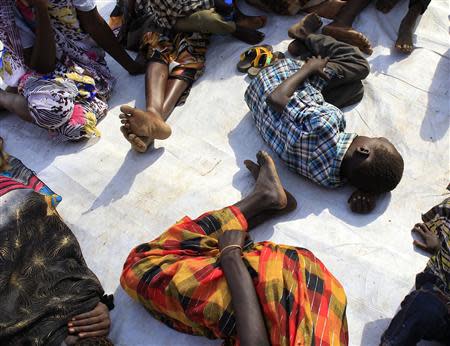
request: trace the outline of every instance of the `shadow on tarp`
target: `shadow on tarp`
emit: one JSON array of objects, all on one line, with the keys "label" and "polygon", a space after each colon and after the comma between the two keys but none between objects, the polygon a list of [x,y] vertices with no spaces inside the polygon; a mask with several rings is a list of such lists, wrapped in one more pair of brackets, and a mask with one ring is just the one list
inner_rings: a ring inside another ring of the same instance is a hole
[{"label": "shadow on tarp", "polygon": [[[448,49],[442,56],[437,66],[433,76],[432,83],[428,91],[428,100],[426,113],[421,125],[420,135],[423,140],[431,142],[435,142],[443,138],[446,134],[450,125],[450,106],[449,97],[450,81],[449,77],[450,71],[450,49]],[[440,105],[441,107],[443,104],[444,108],[441,113]]]},{"label": "shadow on tarp", "polygon": [[326,189],[291,171],[287,167],[267,145],[263,142],[251,116],[248,112],[240,122],[228,135],[230,145],[235,152],[236,162],[241,169],[233,178],[233,186],[242,192],[244,196],[250,193],[254,185],[253,179],[244,164],[244,160],[249,159],[256,161],[256,153],[260,150],[265,150],[271,155],[276,164],[278,172],[285,188],[297,199],[298,207],[295,211],[266,223],[267,228],[271,228],[276,222],[293,220],[305,218],[311,214],[318,215],[327,210],[333,215],[348,224],[358,227],[363,227],[371,223],[382,215],[389,205],[391,197],[391,193],[387,193],[379,198],[375,210],[371,213],[366,215],[356,214],[350,211],[347,201],[354,189],[350,186],[334,189]]},{"label": "shadow on tarp", "polygon": [[105,207],[127,195],[132,187],[137,175],[153,164],[155,162],[162,156],[165,150],[164,148],[157,148],[144,155],[138,153],[131,149],[128,152],[117,172],[93,203],[82,215],[87,214],[100,207]]},{"label": "shadow on tarp", "polygon": [[[223,342],[219,340],[210,340],[204,337],[193,336],[175,331],[156,319],[140,304],[130,298],[119,285],[114,293],[114,299],[115,307],[111,312],[112,328],[109,336],[116,346],[127,346],[134,345],[139,346],[166,345],[219,346]],[[145,339],[145,343],[141,342]]]}]

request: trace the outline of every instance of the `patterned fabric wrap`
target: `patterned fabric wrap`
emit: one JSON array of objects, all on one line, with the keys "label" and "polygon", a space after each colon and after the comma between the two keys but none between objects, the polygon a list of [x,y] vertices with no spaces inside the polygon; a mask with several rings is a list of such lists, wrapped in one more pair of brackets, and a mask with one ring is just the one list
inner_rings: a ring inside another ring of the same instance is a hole
[{"label": "patterned fabric wrap", "polygon": [[[302,62],[291,59],[283,59],[264,69],[252,80],[245,93],[245,99],[255,121],[256,125],[264,140],[280,157],[288,166],[292,170],[306,177],[323,186],[331,188],[339,187],[345,183],[340,174],[341,165],[345,154],[356,135],[344,132],[346,124],[343,112],[336,107],[324,101],[321,91],[326,85],[326,80],[316,75],[308,78],[295,92],[281,114],[268,105],[267,98],[281,83],[301,68]],[[334,77],[335,71],[326,68],[325,71],[330,78]]]},{"label": "patterned fabric wrap", "polygon": [[[49,13],[55,40],[57,53],[60,62],[64,65],[71,67],[74,65],[81,67],[90,76],[96,81],[97,92],[105,98],[109,97],[112,91],[114,80],[104,60],[105,54],[103,50],[97,46],[90,36],[81,30],[74,6],[70,0],[49,0]],[[16,86],[26,70],[25,64],[23,60],[23,54],[20,37],[15,22],[15,1],[11,0],[0,0],[0,21],[2,24],[0,27],[0,41],[4,43],[5,49],[3,60],[3,68],[0,72],[0,75],[9,86]],[[35,19],[24,16],[25,21],[32,21]],[[7,83],[10,79],[13,83]]]},{"label": "patterned fabric wrap", "polygon": [[7,163],[2,166],[6,169],[0,172],[0,197],[11,191],[21,189],[30,189],[44,196],[47,201],[55,208],[61,201],[62,197],[56,194],[37,177],[35,172],[26,167],[19,159],[9,155],[7,158]]},{"label": "patterned fabric wrap", "polygon": [[76,72],[58,73],[57,72],[46,76],[41,76],[34,73],[28,74],[22,77],[19,87],[19,92],[27,99],[29,111],[35,122],[39,126],[49,130],[50,134],[61,140],[75,140],[97,136],[100,137],[100,132],[96,127],[98,122],[107,115],[108,104],[96,95],[95,82],[91,77]]},{"label": "patterned fabric wrap", "polygon": [[170,71],[170,77],[175,78],[182,79],[192,83],[196,80],[203,74],[205,66],[205,61],[206,49],[209,42],[208,35],[197,33],[183,33],[163,34],[156,32],[149,32],[143,35],[142,41],[141,50],[148,60],[157,60],[169,65]]},{"label": "patterned fabric wrap", "polygon": [[[218,262],[218,239],[223,232],[236,230],[247,231],[247,221],[236,206],[208,213],[195,220],[185,217],[152,242],[145,243],[133,249],[126,261],[121,278],[121,285],[132,298],[143,304],[153,316],[167,325],[181,332],[213,338],[224,338],[227,343],[237,345],[235,319],[231,303],[231,296],[222,270]],[[348,334],[346,316],[346,296],[341,285],[317,258],[308,250],[266,242],[256,243],[248,240],[244,248],[243,259],[253,280],[256,292],[262,307],[264,317],[272,345],[348,345]]]},{"label": "patterned fabric wrap", "polygon": [[0,173],[0,312],[0,344],[5,346],[28,345],[37,346],[41,345],[60,346],[67,335],[67,323],[73,316],[90,311],[97,305],[104,292],[98,279],[88,268],[82,255],[80,247],[74,235],[61,219],[54,207],[59,198],[37,178],[32,171],[25,167],[19,160],[13,158],[9,160],[10,170]]},{"label": "patterned fabric wrap", "polygon": [[439,237],[441,246],[439,252],[430,258],[425,269],[424,273],[428,273],[438,278],[437,282],[435,283],[437,287],[446,297],[450,303],[450,198],[447,198],[441,203],[432,208],[432,209],[422,216],[422,218],[428,228]]},{"label": "patterned fabric wrap", "polygon": [[213,0],[185,0],[181,1],[177,0],[136,0],[136,17],[145,16],[151,18],[151,21],[159,27],[170,30],[178,18],[185,17],[199,10],[211,9],[214,5]]},{"label": "patterned fabric wrap", "polygon": [[[38,125],[50,130],[62,140],[74,140],[101,135],[96,128],[97,122],[105,116],[107,111],[107,101],[111,94],[114,81],[104,59],[105,54],[86,33],[82,32],[71,0],[49,0],[49,12],[56,45],[58,60],[56,70],[51,75],[43,76],[27,69],[24,62],[21,42],[15,22],[15,1],[7,0],[0,0],[0,40],[4,45],[0,75],[9,86],[19,86],[19,92],[27,98],[31,114]],[[34,19],[32,11],[23,12],[23,20],[33,29],[32,23]]]}]

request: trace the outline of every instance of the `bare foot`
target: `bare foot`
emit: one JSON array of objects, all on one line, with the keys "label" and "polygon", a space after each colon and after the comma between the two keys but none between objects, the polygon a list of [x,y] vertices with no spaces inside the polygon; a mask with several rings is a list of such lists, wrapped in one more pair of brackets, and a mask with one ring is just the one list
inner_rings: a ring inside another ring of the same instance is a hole
[{"label": "bare foot", "polygon": [[143,153],[147,151],[149,146],[151,146],[154,142],[154,140],[148,137],[139,137],[132,133],[128,131],[125,127],[126,126],[121,126],[120,129],[122,133],[126,140],[130,142],[132,148],[138,152]]},{"label": "bare foot", "polygon": [[366,36],[365,36],[351,27],[339,24],[340,23],[333,22],[323,27],[322,32],[323,34],[331,36],[340,41],[350,44],[359,48],[363,52],[369,55],[372,54],[373,50],[369,41]]},{"label": "bare foot", "polygon": [[322,25],[322,21],[319,16],[315,13],[311,13],[306,15],[302,20],[292,26],[288,30],[288,36],[294,39],[306,39],[308,35],[313,33],[317,31]]},{"label": "bare foot", "polygon": [[399,1],[400,0],[377,0],[376,4],[376,8],[380,11],[384,13],[387,13],[391,11]]},{"label": "bare foot", "polygon": [[238,25],[241,27],[253,30],[256,30],[262,28],[266,25],[267,21],[267,17],[265,16],[249,16],[245,15],[237,9],[236,12],[236,25]]},{"label": "bare foot", "polygon": [[329,19],[334,19],[339,12],[346,3],[346,1],[338,0],[328,0],[316,6],[310,7],[304,10],[306,12],[311,13],[313,12],[322,17]]},{"label": "bare foot", "polygon": [[398,36],[397,40],[395,44],[395,48],[401,52],[406,54],[410,54],[413,49],[413,31],[417,20],[420,15],[420,11],[413,8],[411,8],[403,19],[400,25],[399,30]]},{"label": "bare foot", "polygon": [[287,197],[278,175],[274,162],[267,152],[263,151],[259,151],[257,155],[257,161],[260,168],[253,193],[261,195],[261,199],[265,205],[266,209],[275,209],[279,210],[284,209],[287,205]]},{"label": "bare foot", "polygon": [[119,109],[123,112],[119,116],[123,125],[129,132],[134,134],[139,137],[148,137],[152,139],[161,139],[159,140],[167,139],[171,134],[171,130],[158,113],[150,111],[144,111],[125,105]]},{"label": "bare foot", "polygon": [[[275,217],[283,215],[288,213],[296,209],[297,205],[297,201],[287,190],[283,188],[286,198],[286,204],[284,208],[280,209],[271,209],[267,210],[262,213],[256,215],[248,220],[249,226],[251,228],[253,228],[260,224],[264,223],[266,221]],[[261,166],[250,160],[247,160],[243,162],[257,182],[260,174]]]},{"label": "bare foot", "polygon": [[241,41],[242,41],[248,44],[253,45],[257,44],[263,41],[265,37],[265,34],[257,30],[244,28],[237,24],[236,26],[236,30],[232,35]]},{"label": "bare foot", "polygon": [[295,39],[290,43],[288,47],[288,51],[292,56],[297,57],[309,52],[308,48],[306,46],[302,40]]}]

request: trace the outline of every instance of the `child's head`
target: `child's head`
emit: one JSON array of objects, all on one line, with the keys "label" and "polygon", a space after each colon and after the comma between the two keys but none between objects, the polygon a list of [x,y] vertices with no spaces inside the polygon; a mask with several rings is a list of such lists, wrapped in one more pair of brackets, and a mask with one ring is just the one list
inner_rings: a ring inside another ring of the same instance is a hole
[{"label": "child's head", "polygon": [[349,148],[349,161],[347,167],[347,177],[350,183],[362,191],[370,192],[378,194],[391,191],[397,186],[401,179],[403,173],[404,165],[402,157],[393,144],[383,137],[377,138],[372,138],[361,136],[357,136]]}]

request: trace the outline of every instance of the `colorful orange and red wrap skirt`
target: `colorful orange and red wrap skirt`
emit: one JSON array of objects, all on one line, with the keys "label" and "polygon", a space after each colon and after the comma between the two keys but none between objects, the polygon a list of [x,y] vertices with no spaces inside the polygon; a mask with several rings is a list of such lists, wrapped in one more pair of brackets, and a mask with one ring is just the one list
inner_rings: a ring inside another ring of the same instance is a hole
[{"label": "colorful orange and red wrap skirt", "polygon": [[[140,245],[133,249],[126,261],[121,278],[121,285],[131,297],[142,304],[156,318],[170,327],[182,332],[194,335],[224,339],[226,344],[239,345],[236,333],[236,322],[231,302],[232,298],[225,277],[218,260],[219,251],[218,240],[222,232],[237,230],[247,231],[247,221],[238,208],[233,206],[220,210],[207,213],[194,220],[186,217],[171,227],[155,240]],[[243,253],[243,259],[253,280],[272,345],[348,345],[348,332],[346,316],[346,295],[340,283],[312,253],[305,249],[265,242],[254,243],[248,238]]]}]

